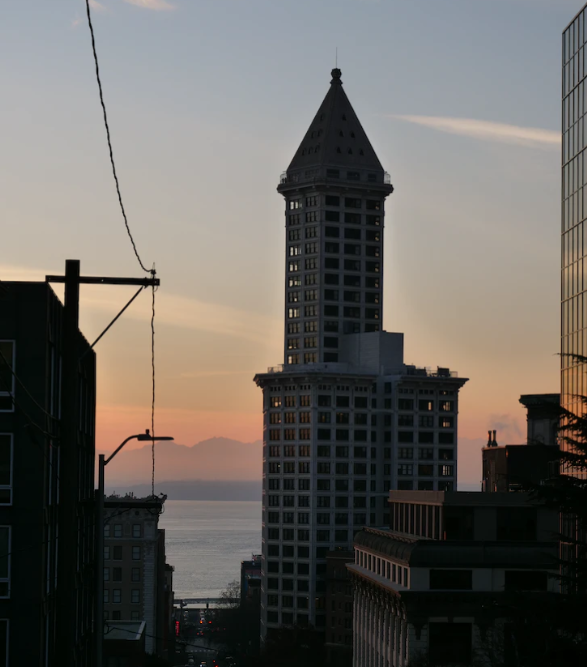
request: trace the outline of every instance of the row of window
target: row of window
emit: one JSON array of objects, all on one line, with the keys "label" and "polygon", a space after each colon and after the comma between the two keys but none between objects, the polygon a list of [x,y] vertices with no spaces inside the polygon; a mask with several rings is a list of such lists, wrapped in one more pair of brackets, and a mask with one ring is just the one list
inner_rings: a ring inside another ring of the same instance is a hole
[{"label": "row of window", "polygon": [[[398,476],[414,476],[414,470],[417,470],[416,474],[421,477],[428,476],[435,476],[435,468],[433,464],[419,464],[416,469],[413,464],[398,464]],[[454,476],[454,465],[440,464],[437,467],[437,475],[443,477],[450,477]]]},{"label": "row of window", "polygon": [[[350,241],[364,241],[377,243],[381,241],[381,235],[382,233],[380,229],[367,229],[364,231],[360,228],[335,226],[326,226],[324,229],[324,236],[328,239],[338,239],[343,238]],[[292,242],[311,239],[316,239],[320,237],[320,226],[306,226],[304,227],[288,229],[287,237],[288,241]],[[310,215],[317,220],[318,213],[313,213],[306,216],[307,222]],[[361,215],[354,215],[358,220],[352,222],[361,223]]]},{"label": "row of window", "polygon": [[[295,625],[303,628],[309,624],[309,619],[308,614],[296,613],[283,611],[281,614],[281,624],[279,620],[280,616],[278,611],[270,610],[267,613],[267,623],[274,625],[280,624],[286,626],[290,626]],[[325,616],[316,616],[314,624],[317,627],[321,627],[325,626]]]},{"label": "row of window", "polygon": [[[292,528],[282,528],[271,526],[267,528],[268,540],[282,541],[285,542],[289,541],[308,542],[310,537],[310,531],[306,529],[298,529],[296,538],[296,531]],[[334,541],[346,543],[353,534],[349,534],[349,531],[345,529],[336,529],[334,532]],[[331,550],[329,546],[316,547],[316,558],[321,559],[326,558],[326,553]],[[293,546],[287,545],[282,545],[282,553],[284,557],[293,557]],[[300,549],[309,549],[309,547],[301,546],[297,546],[299,558],[307,556],[300,556]]]},{"label": "row of window", "polygon": [[[310,514],[305,512],[287,512],[269,511],[267,514],[267,524],[285,524],[310,525]],[[336,515],[334,523],[337,525],[347,525],[352,515],[352,524],[356,526],[361,526],[366,524],[366,513],[356,513],[351,515],[347,512]],[[316,530],[316,541],[330,542],[330,530]],[[320,515],[323,517],[322,524],[327,525],[331,524],[330,517],[330,513],[324,513]],[[308,540],[303,540],[298,537],[299,541],[309,541],[309,531],[308,534]]]},{"label": "row of window", "polygon": [[[342,266],[345,271],[362,272],[362,262],[358,260],[345,259]],[[333,257],[327,257],[323,259],[325,270],[340,270],[341,266],[339,258]],[[381,266],[380,262],[364,261],[364,271],[368,273],[381,273]],[[292,260],[288,262],[288,273],[294,273],[301,271],[302,264],[300,260]],[[310,260],[305,260],[304,265],[306,271],[318,269],[318,258],[313,258]],[[296,254],[301,255],[301,250]]]},{"label": "row of window", "polygon": [[123,535],[123,524],[112,524],[106,523],[104,526],[104,538],[121,538],[131,536],[134,538],[142,538],[142,524],[132,524],[132,530],[126,523],[127,530],[125,535]]},{"label": "row of window", "polygon": [[[104,546],[104,560],[122,560],[123,558],[123,546],[122,545],[118,546]],[[131,551],[132,560],[140,560],[142,556],[142,547],[138,546],[132,546]]]},{"label": "row of window", "polygon": [[[123,600],[122,589],[112,589],[104,588],[104,603],[122,604]],[[130,603],[135,604],[140,604],[141,600],[141,593],[140,589],[131,589]]]},{"label": "row of window", "polygon": [[[331,484],[331,479],[318,479],[316,482],[316,487],[318,491],[328,491],[335,490],[341,492],[348,492],[352,487],[355,492],[367,492],[367,484],[366,480],[355,480],[351,485],[348,479],[337,479]],[[296,480],[292,479],[268,478],[268,489],[273,491],[277,490],[281,490],[281,484],[282,482],[284,491],[292,491],[296,490],[295,484]],[[310,491],[310,479],[298,479],[297,491]],[[376,492],[376,480],[370,480],[370,492]]]},{"label": "row of window", "polygon": [[[362,285],[363,277],[359,275],[347,274],[342,274],[342,281],[345,287],[351,287],[360,288]],[[364,277],[364,287],[368,289],[380,289],[380,278],[377,276],[373,277]],[[340,274],[332,273],[327,273],[324,277],[324,284],[329,285],[338,286],[340,283]],[[304,277],[304,284],[307,286],[319,284],[319,273],[306,273]],[[302,283],[302,276],[293,274],[288,277],[288,287],[301,287]],[[349,301],[356,301],[356,294],[360,294],[360,292],[345,292],[343,294],[348,295]]]},{"label": "row of window", "polygon": [[[109,581],[111,580],[115,582],[123,581],[123,568],[119,567],[104,567],[103,575],[104,581]],[[130,580],[133,582],[141,582],[141,567],[131,567],[131,576]]]},{"label": "row of window", "polygon": [[[309,407],[311,404],[311,394],[305,394],[298,397],[294,395],[287,395],[282,398],[281,396],[270,396],[270,408],[289,407],[295,407],[299,404],[300,407]],[[334,403],[336,407],[345,408],[351,407],[351,397],[346,395],[337,395]],[[332,396],[328,394],[322,394],[318,396],[317,402],[319,407],[329,407],[333,405]],[[368,409],[368,398],[363,396],[355,396],[353,404],[356,409]],[[356,391],[364,388],[355,388]]]},{"label": "row of window", "polygon": [[[362,315],[360,307],[343,307],[341,313],[338,306],[332,305],[324,305],[324,317],[337,317],[342,316],[346,318],[359,319],[363,316],[365,319],[380,320],[380,309],[365,307]],[[319,314],[318,306],[305,306],[303,312],[303,317],[317,317]],[[297,319],[301,317],[302,312],[300,307],[288,308],[287,315],[288,319]]]},{"label": "row of window", "polygon": [[[382,253],[380,245],[366,245],[346,243],[342,245],[343,254],[359,256],[363,254],[367,257],[380,258]],[[321,250],[319,242],[311,242],[304,245],[298,244],[289,245],[288,250],[289,257],[296,257],[302,255],[318,254]],[[327,241],[324,244],[324,252],[328,254],[340,254],[341,243]],[[348,270],[356,270],[360,271],[360,262],[359,269],[352,268]]]},{"label": "row of window", "polygon": [[409,569],[391,561],[361,550],[355,549],[355,563],[364,568],[378,575],[386,578],[392,582],[401,585],[405,587],[409,587]]},{"label": "row of window", "polygon": [[[374,509],[376,505],[376,497],[369,497],[369,504],[366,496],[354,496],[351,503],[348,496],[336,496],[333,503],[336,509],[349,509],[351,506],[355,509],[366,509],[368,504]],[[290,507],[295,507],[296,496],[289,496],[269,495],[267,498],[269,508]],[[332,524],[332,518],[330,513],[318,513],[316,516],[316,523],[326,525]],[[333,522],[337,525],[347,525],[348,521],[348,512],[342,513],[335,513]],[[298,507],[309,508],[310,504],[308,496],[297,496]],[[318,502],[318,507],[323,508],[330,508],[331,497],[319,497]],[[297,523],[309,523],[309,521],[302,521],[298,520]],[[285,522],[283,523],[292,523],[291,521]]]},{"label": "row of window", "polygon": [[[277,443],[281,441],[306,441],[311,440],[311,428],[287,428],[281,429],[272,427],[269,431],[268,442]],[[455,432],[418,431],[417,436],[417,444],[430,444],[451,445],[455,444]],[[317,428],[317,441],[324,441],[351,442],[351,429],[334,429],[334,438],[331,429]],[[397,431],[397,442],[403,444],[412,444],[416,442],[414,431]],[[369,439],[367,430],[355,429],[352,432],[352,442],[367,442]],[[384,431],[384,442],[387,443],[392,441],[392,431]],[[370,442],[377,442],[377,431],[371,431]]]},{"label": "row of window", "polygon": [[[359,198],[344,197],[343,204],[345,208],[363,208],[363,201]],[[364,204],[366,210],[378,211],[382,210],[382,200],[365,199]],[[341,197],[333,195],[326,195],[324,202],[326,206],[337,207],[341,206]],[[303,199],[289,199],[288,206],[289,210],[297,210],[303,208]],[[320,200],[318,196],[311,196],[306,198],[305,202],[307,207],[314,207],[320,205]],[[337,170],[328,170],[331,172]],[[333,178],[332,174],[328,174]]]},{"label": "row of window", "polygon": [[[130,620],[141,620],[141,611],[130,611]],[[112,614],[112,620],[122,620],[121,612],[113,609]],[[104,612],[104,620],[110,620],[110,612],[106,610]]]},{"label": "row of window", "polygon": [[[393,425],[393,414],[378,415],[359,412],[336,412],[317,412],[317,422],[323,424],[350,424],[352,416],[354,424],[377,426],[378,418],[383,417],[383,426],[389,426]],[[269,413],[269,424],[279,424],[283,423],[290,424],[312,422],[311,411],[289,412],[273,412]],[[419,417],[420,428],[434,428],[435,420],[440,429],[454,429],[455,421],[454,417],[441,416],[436,420],[432,417]],[[399,427],[414,427],[414,415],[400,415],[397,420]],[[423,438],[420,442],[432,442],[429,436],[434,434],[427,432],[420,432],[418,436]],[[357,409],[367,409],[366,398],[358,397],[359,401],[355,400],[355,405],[358,401],[362,407]],[[337,397],[343,399],[349,397]]]},{"label": "row of window", "polygon": [[[342,292],[342,301],[349,303],[360,303],[363,301],[369,304],[378,304],[380,301],[380,292],[363,292],[351,290],[346,290]],[[317,301],[320,297],[319,290],[313,289],[311,290],[305,290],[302,295],[302,291],[289,291],[287,294],[287,303],[297,303]],[[329,301],[340,301],[341,290],[325,289],[323,292],[323,299]]]}]

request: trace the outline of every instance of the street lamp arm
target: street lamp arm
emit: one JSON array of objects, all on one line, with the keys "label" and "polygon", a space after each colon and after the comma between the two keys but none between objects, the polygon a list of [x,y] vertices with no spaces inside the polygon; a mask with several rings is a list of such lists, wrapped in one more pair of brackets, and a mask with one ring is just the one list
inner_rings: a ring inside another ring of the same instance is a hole
[{"label": "street lamp arm", "polygon": [[134,435],[127,437],[111,455],[104,461],[104,465],[108,464],[125,445],[131,440],[136,439],[140,441],[147,441],[151,442],[162,441],[169,441],[174,439],[173,437],[165,436],[156,436],[158,437],[151,436],[148,428],[145,433]]},{"label": "street lamp arm", "polygon": [[104,461],[104,465],[108,464],[116,455],[130,440],[137,439],[144,437],[142,433],[137,435],[134,435],[127,437],[109,457]]}]

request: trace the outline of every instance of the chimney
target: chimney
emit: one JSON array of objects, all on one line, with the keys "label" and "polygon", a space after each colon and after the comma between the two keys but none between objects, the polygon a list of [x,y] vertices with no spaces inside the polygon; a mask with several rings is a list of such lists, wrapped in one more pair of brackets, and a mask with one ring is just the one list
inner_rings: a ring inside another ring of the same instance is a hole
[{"label": "chimney", "polygon": [[488,441],[486,446],[489,447],[493,446],[492,445],[491,431],[489,429],[488,434]]},{"label": "chimney", "polygon": [[496,430],[493,430],[493,439],[492,446],[497,447],[498,445],[497,441],[496,440]]}]

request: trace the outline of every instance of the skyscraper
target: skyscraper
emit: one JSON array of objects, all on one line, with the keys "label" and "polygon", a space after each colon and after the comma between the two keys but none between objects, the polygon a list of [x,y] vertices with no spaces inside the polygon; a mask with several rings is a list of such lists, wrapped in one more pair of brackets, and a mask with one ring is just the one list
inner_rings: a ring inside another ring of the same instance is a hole
[{"label": "skyscraper", "polygon": [[562,109],[562,198],[561,299],[562,303],[561,338],[561,404],[571,410],[581,409],[577,397],[587,393],[585,382],[585,365],[576,363],[565,354],[587,355],[587,286],[584,282],[583,263],[587,255],[587,239],[585,221],[587,214],[587,157],[584,151],[587,144],[587,91],[585,59],[587,55],[585,25],[586,5],[565,30],[563,34]]},{"label": "skyscraper", "polygon": [[[570,355],[587,356],[587,284],[584,280],[584,264],[587,254],[587,224],[587,158],[585,149],[587,145],[587,86],[586,77],[587,37],[586,28],[587,4],[562,33],[562,155],[561,288],[561,405],[576,414],[581,414],[584,408],[578,396],[587,395],[586,364],[576,362]],[[564,562],[576,560],[578,547],[573,541],[577,538],[575,518],[565,514],[562,519],[561,534],[570,537],[570,541],[561,540],[561,557]],[[568,449],[568,443],[561,437],[561,448]],[[572,470],[571,474],[584,475],[582,471]]]},{"label": "skyscraper", "polygon": [[353,533],[365,525],[378,526],[388,523],[387,497],[389,489],[453,490],[456,486],[456,444],[458,392],[465,381],[447,368],[427,369],[403,364],[403,334],[382,332],[384,203],[392,187],[342,87],[341,71],[334,69],[329,90],[277,189],[285,198],[286,259],[284,364],[254,377],[263,392],[264,424],[263,473],[262,614],[262,635],[279,626],[310,624],[322,631],[325,624],[326,552],[352,548]]}]

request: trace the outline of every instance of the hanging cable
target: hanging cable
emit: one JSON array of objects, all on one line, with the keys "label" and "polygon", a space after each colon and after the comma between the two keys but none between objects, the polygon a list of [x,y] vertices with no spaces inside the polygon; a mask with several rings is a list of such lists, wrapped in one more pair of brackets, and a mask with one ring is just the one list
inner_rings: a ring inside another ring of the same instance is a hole
[{"label": "hanging cable", "polygon": [[[156,272],[154,265],[152,269],[147,269],[140,256],[131,232],[124,206],[115,163],[108,119],[100,75],[94,30],[91,18],[90,0],[85,0],[88,23],[91,39],[95,71],[106,134],[111,166],[120,208],[127,233],[137,260],[142,270],[150,274],[154,280]],[[155,343],[154,339],[155,335],[154,323],[155,315],[155,287],[153,284],[152,289],[151,343],[152,390],[151,413],[151,434],[155,437]],[[155,449],[153,440],[152,445],[152,494],[154,497],[155,457]]]},{"label": "hanging cable", "polygon": [[[152,285],[152,302],[151,325],[151,360],[152,382],[151,420],[151,433],[153,438],[151,447],[152,465],[152,477],[151,481],[152,485],[152,497],[155,498],[155,491],[154,487],[155,481],[155,413],[156,387],[155,351],[155,295],[156,289],[155,285]],[[153,275],[155,274],[155,270],[153,267]]]},{"label": "hanging cable", "polygon": [[111,165],[120,207],[124,221],[125,226],[137,260],[142,269],[147,273],[155,273],[146,268],[139,254],[133,237],[131,232],[123,202],[115,164],[108,120],[101,81],[93,27],[91,19],[90,0],[86,0],[86,6],[88,22],[91,35],[92,46],[96,76],[99,92],[100,101],[102,109]]}]

